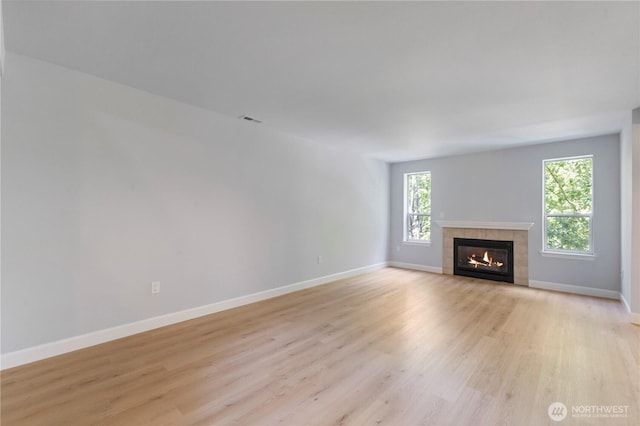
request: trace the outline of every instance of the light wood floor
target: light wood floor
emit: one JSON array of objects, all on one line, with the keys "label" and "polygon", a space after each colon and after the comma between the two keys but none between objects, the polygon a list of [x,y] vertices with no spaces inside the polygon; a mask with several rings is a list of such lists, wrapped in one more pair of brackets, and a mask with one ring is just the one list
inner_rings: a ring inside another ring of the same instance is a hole
[{"label": "light wood floor", "polygon": [[[411,425],[415,424],[478,425],[483,424],[640,425],[640,329],[626,322],[626,316],[620,302],[524,288],[478,280],[390,268],[171,326],[2,372],[2,425],[37,425],[238,424],[245,425],[368,424]],[[626,418],[572,417],[572,406],[628,405]],[[547,413],[548,405],[557,401],[566,404],[570,415],[561,423],[552,422]]]}]

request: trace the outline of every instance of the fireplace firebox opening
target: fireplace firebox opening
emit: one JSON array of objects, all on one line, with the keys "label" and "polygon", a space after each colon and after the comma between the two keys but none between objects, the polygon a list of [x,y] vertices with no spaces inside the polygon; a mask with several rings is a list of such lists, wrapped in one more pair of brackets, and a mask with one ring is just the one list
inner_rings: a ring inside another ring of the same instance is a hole
[{"label": "fireplace firebox opening", "polygon": [[459,275],[512,283],[514,282],[513,251],[513,241],[485,240],[479,239],[454,238],[454,275]]}]

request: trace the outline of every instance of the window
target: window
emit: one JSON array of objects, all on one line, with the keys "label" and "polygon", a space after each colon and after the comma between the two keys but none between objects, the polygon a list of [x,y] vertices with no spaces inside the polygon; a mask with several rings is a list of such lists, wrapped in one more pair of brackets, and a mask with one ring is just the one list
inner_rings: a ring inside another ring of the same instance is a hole
[{"label": "window", "polygon": [[405,174],[405,231],[404,242],[430,242],[431,220],[431,172],[415,173]]},{"label": "window", "polygon": [[593,254],[592,224],[593,218],[593,156],[585,156],[548,160],[543,161],[544,175],[544,246],[543,251],[573,254]]}]

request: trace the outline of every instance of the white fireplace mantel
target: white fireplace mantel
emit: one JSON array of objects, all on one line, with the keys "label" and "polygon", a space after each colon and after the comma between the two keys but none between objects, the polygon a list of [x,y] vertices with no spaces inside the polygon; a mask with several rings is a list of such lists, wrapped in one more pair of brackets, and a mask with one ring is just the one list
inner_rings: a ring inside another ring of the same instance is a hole
[{"label": "white fireplace mantel", "polygon": [[456,228],[479,229],[491,229],[514,230],[528,230],[535,224],[532,222],[494,222],[472,221],[447,221],[439,220],[435,223],[443,228]]}]

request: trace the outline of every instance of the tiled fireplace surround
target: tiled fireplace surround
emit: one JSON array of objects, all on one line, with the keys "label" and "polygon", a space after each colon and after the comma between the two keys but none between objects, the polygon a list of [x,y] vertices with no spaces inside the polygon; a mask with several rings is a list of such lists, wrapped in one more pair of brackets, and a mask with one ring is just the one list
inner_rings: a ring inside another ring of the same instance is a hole
[{"label": "tiled fireplace surround", "polygon": [[436,221],[443,229],[443,273],[453,275],[453,238],[466,238],[492,240],[513,241],[514,255],[514,284],[525,286],[529,286],[528,259],[528,233],[533,223],[511,222],[481,222],[459,221]]}]

